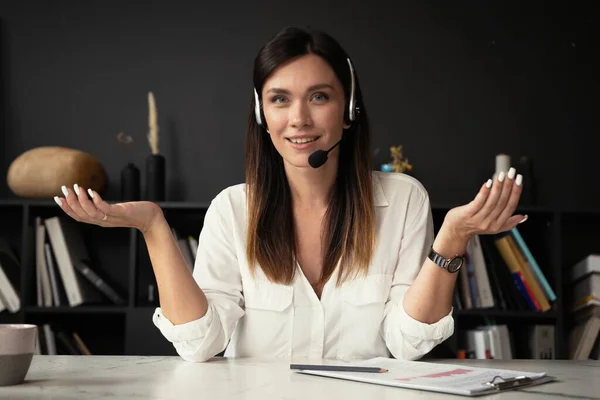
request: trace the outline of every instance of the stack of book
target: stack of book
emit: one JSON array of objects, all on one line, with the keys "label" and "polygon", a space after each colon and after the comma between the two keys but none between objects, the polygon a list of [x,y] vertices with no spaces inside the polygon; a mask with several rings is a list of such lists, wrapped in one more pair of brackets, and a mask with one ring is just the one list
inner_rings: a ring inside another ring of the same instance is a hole
[{"label": "stack of book", "polygon": [[570,275],[573,295],[572,314],[574,325],[570,335],[570,359],[583,360],[590,358],[598,360],[600,353],[600,255],[591,254],[572,267]]},{"label": "stack of book", "polygon": [[468,242],[465,268],[461,269],[454,300],[454,306],[458,309],[491,308],[507,310],[529,310],[545,312],[551,309],[553,303],[556,299],[556,295],[538,264],[536,259],[523,239],[516,227],[510,231],[497,235],[486,235],[476,236]]},{"label": "stack of book", "polygon": [[44,324],[39,326],[38,327],[38,334],[36,340],[36,348],[34,354],[39,355],[93,355],[77,332],[71,332],[63,330],[55,330],[48,324]]},{"label": "stack of book", "polygon": [[[515,354],[514,347],[514,342],[507,325],[500,324],[481,326],[461,332],[461,337],[462,345],[457,354],[457,358],[492,359],[513,359]],[[555,329],[554,325],[533,325],[519,335],[522,341],[526,335],[528,342],[529,354],[522,354],[523,358],[534,359],[554,359],[556,354],[555,347]]]},{"label": "stack of book", "polygon": [[125,305],[124,299],[113,283],[109,284],[97,267],[90,259],[81,234],[76,223],[59,217],[54,217],[43,220],[38,216],[35,220],[35,254],[36,276],[36,294],[37,306],[42,307],[64,306],[73,307],[85,304],[99,304],[106,303],[118,305]]}]

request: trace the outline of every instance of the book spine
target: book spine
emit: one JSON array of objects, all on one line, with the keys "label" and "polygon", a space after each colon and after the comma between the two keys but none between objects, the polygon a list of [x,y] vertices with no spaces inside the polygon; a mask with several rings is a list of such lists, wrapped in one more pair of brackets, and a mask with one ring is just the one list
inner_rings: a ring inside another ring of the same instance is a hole
[{"label": "book spine", "polygon": [[511,233],[521,251],[522,251],[532,270],[534,276],[535,276],[549,301],[556,301],[556,295],[549,284],[546,278],[542,272],[536,260],[525,242],[516,227],[511,230]]},{"label": "book spine", "polygon": [[516,271],[511,273],[515,284],[518,289],[519,292],[523,297],[526,301],[528,305],[531,309],[535,311],[539,311],[539,308],[536,307],[532,297],[530,297],[530,296],[524,285],[524,283],[518,271]]},{"label": "book spine", "polygon": [[76,264],[76,269],[89,281],[99,290],[109,298],[114,304],[118,305],[122,305],[124,301],[110,286],[91,269],[83,263]]},{"label": "book spine", "polygon": [[518,264],[518,267],[524,281],[530,290],[534,298],[540,307],[541,311],[547,311],[551,308],[547,298],[538,284],[530,269],[526,260],[524,259],[522,254],[512,236],[508,235],[507,234],[506,239],[509,245],[510,250],[513,254]]}]

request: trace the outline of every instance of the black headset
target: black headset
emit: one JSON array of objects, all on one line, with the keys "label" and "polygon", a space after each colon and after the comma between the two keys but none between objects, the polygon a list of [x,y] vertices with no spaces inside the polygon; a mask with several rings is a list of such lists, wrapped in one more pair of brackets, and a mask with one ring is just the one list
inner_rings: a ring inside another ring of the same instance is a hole
[{"label": "black headset", "polygon": [[[356,106],[355,87],[356,85],[354,69],[352,64],[349,58],[347,58],[347,62],[349,67],[351,78],[350,98],[348,103],[348,107],[344,114],[344,118],[347,123],[355,121],[360,112],[359,106]],[[262,115],[260,102],[258,94],[255,87],[254,91],[255,101],[255,115],[256,121],[259,126],[263,126],[264,124]]]}]

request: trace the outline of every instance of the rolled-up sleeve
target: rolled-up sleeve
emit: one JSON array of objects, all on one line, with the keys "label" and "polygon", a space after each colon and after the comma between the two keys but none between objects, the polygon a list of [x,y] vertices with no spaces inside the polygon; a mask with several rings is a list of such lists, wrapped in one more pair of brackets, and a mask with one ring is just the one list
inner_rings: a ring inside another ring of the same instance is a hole
[{"label": "rolled-up sleeve", "polygon": [[412,360],[419,358],[452,335],[454,331],[454,321],[452,315],[452,311],[435,323],[429,324],[416,320],[407,314],[403,306],[403,299],[404,295],[418,274],[426,258],[434,237],[433,220],[428,196],[425,191],[421,200],[409,208],[410,219],[404,231],[391,289],[385,309],[385,315],[382,327],[382,333],[387,346],[393,356],[398,359]]},{"label": "rolled-up sleeve", "polygon": [[207,297],[209,307],[206,314],[199,319],[175,325],[163,315],[160,308],[156,309],[153,316],[153,322],[167,340],[172,342],[178,354],[185,360],[200,362],[208,360],[226,348],[239,319],[244,315],[241,278],[235,248],[232,225],[235,221],[234,216],[235,212],[225,199],[226,195],[222,192],[211,203],[206,213],[203,227],[199,236],[198,247],[193,274],[194,278]]}]

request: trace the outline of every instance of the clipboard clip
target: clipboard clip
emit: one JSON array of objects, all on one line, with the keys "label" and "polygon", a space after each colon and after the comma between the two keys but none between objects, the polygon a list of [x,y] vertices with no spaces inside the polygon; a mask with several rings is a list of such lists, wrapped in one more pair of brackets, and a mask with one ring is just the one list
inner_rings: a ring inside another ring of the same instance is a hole
[{"label": "clipboard clip", "polygon": [[[521,386],[532,382],[531,378],[524,376],[519,376],[511,378],[504,378],[498,375],[493,377],[493,378],[490,382],[486,382],[485,385],[489,386],[497,390],[502,390]],[[496,382],[497,379],[503,380],[502,381]]]}]

